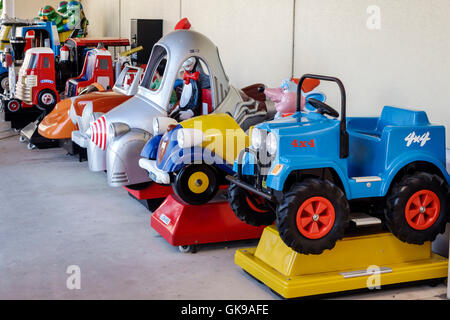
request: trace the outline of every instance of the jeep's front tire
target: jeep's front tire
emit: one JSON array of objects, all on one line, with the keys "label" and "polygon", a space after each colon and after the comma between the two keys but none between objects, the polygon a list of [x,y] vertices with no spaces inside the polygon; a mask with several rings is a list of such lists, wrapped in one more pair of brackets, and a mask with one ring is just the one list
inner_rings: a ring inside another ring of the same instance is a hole
[{"label": "jeep's front tire", "polygon": [[[266,226],[274,223],[276,216],[274,210],[269,206],[263,198],[241,188],[234,183],[230,183],[228,190],[229,200],[230,205],[237,218],[246,223],[253,226]],[[234,177],[237,178],[237,173]]]},{"label": "jeep's front tire", "polygon": [[341,239],[349,224],[349,205],[345,195],[341,189],[329,181],[312,178],[308,178],[301,182],[294,184],[286,195],[284,201],[278,206],[277,213],[277,225],[280,236],[287,246],[300,253],[305,254],[319,254],[328,249],[332,249],[335,245],[337,240]]},{"label": "jeep's front tire", "polygon": [[447,186],[443,179],[436,175],[423,172],[418,172],[404,176],[399,182],[394,184],[388,196],[385,210],[386,224],[390,231],[398,238],[402,241],[413,244],[422,244],[427,241],[433,241],[439,233],[444,233],[448,217]]}]

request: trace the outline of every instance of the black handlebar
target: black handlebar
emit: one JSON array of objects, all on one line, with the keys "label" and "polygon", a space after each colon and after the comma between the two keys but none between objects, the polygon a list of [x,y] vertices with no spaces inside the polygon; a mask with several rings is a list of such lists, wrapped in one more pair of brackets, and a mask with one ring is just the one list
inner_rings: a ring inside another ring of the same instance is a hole
[{"label": "black handlebar", "polygon": [[301,91],[303,83],[306,79],[314,79],[326,81],[335,82],[338,86],[340,90],[341,96],[341,107],[340,134],[340,158],[347,158],[349,153],[349,139],[348,134],[346,130],[346,94],[344,86],[342,82],[338,78],[334,77],[320,75],[310,74],[306,74],[301,77],[297,89],[297,98],[296,111],[299,112],[301,111]]}]

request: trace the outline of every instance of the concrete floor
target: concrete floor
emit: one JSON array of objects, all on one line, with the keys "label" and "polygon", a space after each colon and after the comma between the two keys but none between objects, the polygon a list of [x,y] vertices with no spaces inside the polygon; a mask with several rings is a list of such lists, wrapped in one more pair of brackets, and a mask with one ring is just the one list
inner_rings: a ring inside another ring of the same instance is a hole
[{"label": "concrete floor", "polygon": [[[150,213],[121,188],[112,188],[107,185],[105,173],[93,173],[88,170],[86,162],[80,163],[75,157],[67,156],[62,149],[28,150],[8,128],[8,124],[0,122],[0,299],[259,299],[280,299],[267,288],[247,275],[233,262],[236,248],[255,246],[257,241],[203,246],[197,254],[183,254],[169,244],[150,227]],[[426,285],[343,296],[338,299],[443,299],[446,292],[445,284],[434,287]],[[67,268],[71,265],[78,265],[81,271],[81,290],[70,290],[66,288]]]}]

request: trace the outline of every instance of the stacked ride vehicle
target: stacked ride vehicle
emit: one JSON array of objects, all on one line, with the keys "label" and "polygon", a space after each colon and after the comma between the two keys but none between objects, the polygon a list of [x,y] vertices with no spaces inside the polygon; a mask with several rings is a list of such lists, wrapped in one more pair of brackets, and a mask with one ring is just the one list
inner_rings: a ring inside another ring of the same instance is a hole
[{"label": "stacked ride vehicle", "polygon": [[284,243],[299,253],[310,254],[320,254],[326,249],[332,249],[338,239],[342,238],[349,222],[350,208],[361,208],[382,219],[393,234],[404,242],[418,244],[434,240],[438,233],[442,233],[449,218],[449,207],[448,198],[450,177],[445,168],[445,127],[429,123],[426,112],[385,106],[380,117],[346,117],[346,93],[342,83],[338,78],[306,74],[300,79],[299,88],[306,78],[335,82],[339,87],[341,94],[340,121],[339,112],[323,102],[313,99],[308,100],[316,112],[300,112],[300,95],[297,96],[297,111],[294,115],[254,126],[250,134],[250,147],[242,150],[235,163],[235,176],[226,176],[230,182],[229,201],[238,218],[252,225],[270,225],[275,221],[280,236]]},{"label": "stacked ride vehicle", "polygon": [[[1,23],[0,36],[0,54],[1,58],[0,71],[0,94],[4,94],[9,90],[8,67],[12,64],[13,60],[12,49],[10,39],[12,38],[16,38],[16,32],[22,30],[16,28],[33,25],[34,22],[15,18],[3,17],[0,22]],[[8,61],[6,61],[6,56],[8,56]],[[40,25],[35,27],[40,28]],[[28,41],[30,37],[27,36]],[[4,56],[6,52],[8,55]]]},{"label": "stacked ride vehicle", "polygon": [[102,88],[107,88],[112,86],[114,82],[114,74],[111,55],[110,52],[103,48],[99,49],[91,49],[86,54],[84,66],[80,75],[75,78],[71,78],[67,80],[63,77],[55,78],[55,71],[52,50],[47,48],[32,48],[27,51],[25,61],[20,71],[17,84],[16,97],[25,104],[34,106],[42,111],[41,115],[34,121],[21,130],[21,137],[28,141],[31,148],[38,143],[41,146],[53,146],[54,142],[44,138],[36,131],[36,129],[41,120],[51,111],[60,99],[57,88],[65,84],[65,97],[71,97],[80,94],[82,90],[95,83],[96,83]]},{"label": "stacked ride vehicle", "polygon": [[[21,101],[15,98],[16,80],[16,67],[20,66],[24,61],[25,53],[29,48],[43,47],[50,48],[53,52],[54,56],[60,56],[60,43],[54,23],[50,22],[42,22],[34,24],[19,23],[13,23],[10,33],[10,41],[12,52],[8,47],[1,55],[2,67],[6,69],[8,73],[4,78],[1,97],[3,107],[5,111],[5,121],[12,121],[12,129],[20,129],[30,121],[27,116],[22,117],[20,110],[22,106]],[[33,110],[30,112],[30,117],[35,118],[40,112]]]},{"label": "stacked ride vehicle", "polygon": [[112,90],[89,92],[78,96],[65,99],[59,102],[55,107],[52,112],[43,119],[38,128],[39,134],[48,139],[59,141],[59,145],[66,149],[71,154],[79,154],[82,158],[85,154],[84,149],[88,146],[86,132],[90,125],[97,118],[91,118],[91,116],[98,117],[114,108],[129,99],[135,95],[143,73],[143,69],[126,65],[117,79]]},{"label": "stacked ride vehicle", "polygon": [[[11,121],[12,129],[20,129],[42,115],[43,110],[50,111],[59,100],[59,96],[64,93],[67,79],[81,75],[88,79],[97,79],[97,74],[105,79],[111,75],[109,69],[113,65],[107,61],[101,61],[102,65],[92,66],[92,63],[96,63],[97,57],[83,63],[89,50],[95,48],[101,43],[106,48],[125,47],[129,45],[129,39],[101,38],[92,39],[84,38],[68,39],[63,47],[59,49],[59,44],[54,48],[33,49],[25,54],[26,63],[22,64],[21,75],[17,81],[17,86],[21,90],[16,93],[16,81],[9,81],[9,91],[2,95],[2,102],[5,107],[5,121]],[[13,45],[15,57],[23,55],[25,48]],[[11,63],[9,67],[9,77],[15,80],[15,63]],[[41,92],[47,89],[46,99],[42,99]],[[106,56],[106,52],[98,50],[100,56]],[[99,60],[111,59],[111,57],[99,57]],[[36,36],[35,32],[34,42],[40,42]],[[103,69],[108,63],[108,70]],[[53,58],[51,54],[49,50],[53,50]],[[113,84],[113,80],[107,82]],[[54,65],[52,69],[49,64]]]}]

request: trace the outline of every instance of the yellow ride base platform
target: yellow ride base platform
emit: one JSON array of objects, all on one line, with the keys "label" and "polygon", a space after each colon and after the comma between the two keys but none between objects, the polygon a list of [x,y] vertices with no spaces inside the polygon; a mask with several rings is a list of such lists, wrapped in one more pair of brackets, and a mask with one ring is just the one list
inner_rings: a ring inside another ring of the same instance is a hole
[{"label": "yellow ride base platform", "polygon": [[399,240],[390,233],[379,233],[367,235],[346,237],[336,243],[335,247],[331,250],[327,250],[319,255],[306,255],[297,253],[285,245],[279,236],[276,227],[270,226],[265,228],[257,247],[237,250],[235,257],[235,263],[284,298],[293,298],[332,293],[424,280],[443,278],[447,277],[448,267],[447,259],[431,252],[431,242],[420,245],[407,244]]}]

